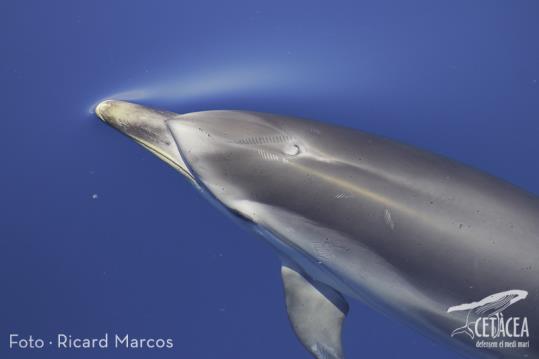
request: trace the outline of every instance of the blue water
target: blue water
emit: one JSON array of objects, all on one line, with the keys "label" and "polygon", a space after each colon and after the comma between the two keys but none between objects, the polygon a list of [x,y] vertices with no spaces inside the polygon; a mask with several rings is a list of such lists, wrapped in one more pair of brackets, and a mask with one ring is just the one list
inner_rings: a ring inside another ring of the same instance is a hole
[{"label": "blue water", "polygon": [[[291,330],[285,311],[278,260],[267,244],[229,221],[204,200],[170,167],[96,119],[92,112],[95,103],[108,97],[126,99],[179,112],[214,109],[238,109],[264,111],[317,119],[373,132],[452,157],[539,194],[539,149],[539,3],[535,1],[406,1],[373,0],[349,2],[209,1],[1,1],[0,6],[1,173],[0,236],[0,358],[150,358],[309,358]],[[343,331],[347,358],[459,358],[453,351],[354,301]],[[50,348],[40,351],[8,351],[8,333],[50,338],[60,332],[82,337],[124,332],[136,337],[173,337],[175,349],[158,351],[130,350],[60,351]]]}]

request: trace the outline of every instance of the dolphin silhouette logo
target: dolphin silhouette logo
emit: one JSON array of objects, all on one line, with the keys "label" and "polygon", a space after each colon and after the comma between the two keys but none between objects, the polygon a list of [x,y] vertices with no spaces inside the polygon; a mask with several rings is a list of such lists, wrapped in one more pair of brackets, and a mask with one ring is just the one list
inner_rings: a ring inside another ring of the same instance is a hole
[{"label": "dolphin silhouette logo", "polygon": [[475,335],[473,330],[471,329],[479,318],[490,318],[496,316],[499,320],[503,310],[515,303],[527,297],[528,292],[523,290],[510,290],[501,292],[488,296],[477,302],[468,303],[450,307],[446,312],[468,311],[465,325],[454,330],[451,334],[452,337],[458,334],[466,334],[473,340]]}]

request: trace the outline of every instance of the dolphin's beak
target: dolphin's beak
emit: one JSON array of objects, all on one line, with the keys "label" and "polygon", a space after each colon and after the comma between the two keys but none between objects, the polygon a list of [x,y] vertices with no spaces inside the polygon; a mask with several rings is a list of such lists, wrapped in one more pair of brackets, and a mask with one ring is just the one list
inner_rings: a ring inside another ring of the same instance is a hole
[{"label": "dolphin's beak", "polygon": [[178,117],[179,115],[170,112],[160,111],[124,101],[107,100],[98,104],[95,110],[96,115],[105,122],[129,137],[153,153],[179,171],[194,183],[194,179],[183,159],[180,153],[173,137],[167,125],[167,121]]}]

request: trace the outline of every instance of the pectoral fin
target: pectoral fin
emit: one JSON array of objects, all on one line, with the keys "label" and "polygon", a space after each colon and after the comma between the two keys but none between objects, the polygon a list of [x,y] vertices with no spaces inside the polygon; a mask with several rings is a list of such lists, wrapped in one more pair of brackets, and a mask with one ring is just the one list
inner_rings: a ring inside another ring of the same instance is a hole
[{"label": "pectoral fin", "polygon": [[291,266],[283,264],[281,271],[284,284],[288,314],[295,332],[304,346],[318,359],[343,359],[343,354],[341,340],[342,323],[348,311],[348,304],[341,294],[327,285],[314,281]]}]

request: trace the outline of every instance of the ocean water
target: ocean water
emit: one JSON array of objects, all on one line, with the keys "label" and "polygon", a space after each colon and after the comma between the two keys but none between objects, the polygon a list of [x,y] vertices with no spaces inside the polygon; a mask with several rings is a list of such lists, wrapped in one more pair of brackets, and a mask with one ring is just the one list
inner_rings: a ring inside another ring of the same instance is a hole
[{"label": "ocean water", "polygon": [[[311,118],[361,129],[440,153],[503,178],[539,195],[539,41],[538,1],[398,1],[380,0],[345,2],[283,1],[95,1],[1,1],[0,6],[0,77],[2,138],[0,142],[0,358],[310,358],[293,334],[286,315],[278,259],[269,246],[253,234],[236,226],[204,200],[180,175],[139,146],[97,120],[93,112],[94,105],[105,98],[125,99],[182,113],[210,109],[254,110]],[[423,336],[402,324],[354,301],[342,335],[347,358],[460,358],[449,348]],[[174,339],[173,350],[134,350],[8,350],[9,333],[51,339],[59,332],[79,337],[95,337],[110,333],[128,334],[133,337],[162,337]]]}]

